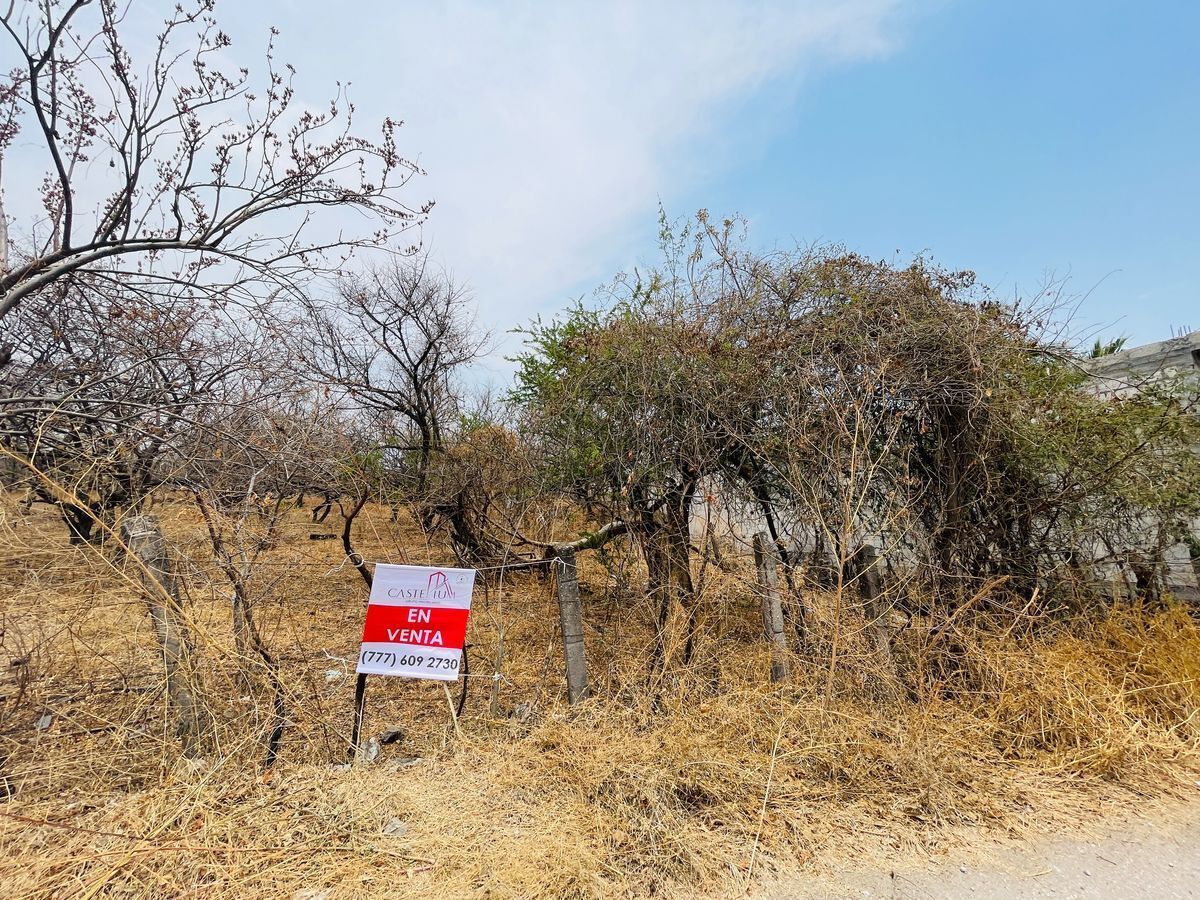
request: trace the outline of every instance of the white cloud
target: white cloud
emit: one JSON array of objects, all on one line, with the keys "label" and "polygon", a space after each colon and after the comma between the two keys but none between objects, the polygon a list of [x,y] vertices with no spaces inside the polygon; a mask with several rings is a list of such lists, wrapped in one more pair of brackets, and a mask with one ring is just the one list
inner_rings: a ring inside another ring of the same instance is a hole
[{"label": "white cloud", "polygon": [[[652,233],[656,202],[682,196],[725,168],[743,151],[756,152],[771,134],[770,124],[737,120],[738,108],[770,85],[793,91],[814,68],[884,55],[894,43],[899,0],[762,0],[747,2],[499,3],[495,2],[381,3],[304,0],[252,4],[219,3],[217,17],[235,39],[227,57],[260,75],[268,25],[281,27],[275,59],[296,64],[298,96],[312,107],[323,108],[336,80],[349,81],[362,130],[386,116],[405,120],[399,148],[429,171],[409,187],[411,206],[431,198],[438,202],[424,236],[439,261],[474,288],[484,321],[502,330],[563,303],[572,288],[599,283],[635,253],[635,242]],[[127,23],[137,34],[158,24],[160,16],[143,10],[141,19]]]},{"label": "white cloud", "polygon": [[439,206],[430,227],[436,248],[475,283],[486,310],[499,301],[520,317],[610,260],[626,229],[651,223],[657,196],[675,193],[721,158],[736,136],[727,133],[728,118],[737,104],[772,78],[794,77],[819,61],[872,56],[887,47],[882,29],[887,3],[841,4],[836,12],[818,11],[812,4],[689,5],[686,10],[642,3],[579,14],[574,4],[558,4],[551,13],[510,15],[460,4],[424,14],[410,25],[416,34],[439,35],[403,63],[404,82],[418,85],[406,116],[411,126],[407,138],[421,148]]},{"label": "white cloud", "polygon": [[[339,77],[353,81],[351,96],[364,116],[393,115],[406,121],[400,142],[430,173],[412,186],[414,199],[432,197],[438,202],[425,235],[435,254],[474,288],[485,319],[502,327],[521,322],[540,309],[559,303],[574,284],[603,278],[629,248],[627,234],[650,230],[658,197],[671,197],[722,166],[739,138],[730,125],[737,106],[769,83],[782,79],[794,84],[818,65],[877,57],[892,46],[897,0],[664,3],[649,2],[510,4],[471,2],[397,4],[381,15],[363,4],[303,2],[293,2],[281,22],[280,58],[297,62],[306,94]],[[268,10],[255,10],[259,26],[271,18]],[[234,32],[241,46],[249,34]]]}]

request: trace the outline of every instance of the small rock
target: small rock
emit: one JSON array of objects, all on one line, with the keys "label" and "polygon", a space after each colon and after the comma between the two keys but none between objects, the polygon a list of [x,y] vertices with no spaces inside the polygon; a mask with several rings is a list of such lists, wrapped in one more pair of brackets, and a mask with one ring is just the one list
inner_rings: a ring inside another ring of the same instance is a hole
[{"label": "small rock", "polygon": [[403,768],[417,765],[424,761],[422,757],[407,757],[396,760],[389,767],[389,771],[396,772]]},{"label": "small rock", "polygon": [[345,677],[345,673],[340,670],[335,669],[331,669],[325,671],[324,676],[327,683],[333,683],[338,681]]},{"label": "small rock", "polygon": [[396,837],[404,836],[408,829],[407,823],[397,817],[393,817],[382,827],[382,833],[387,836]]},{"label": "small rock", "polygon": [[379,738],[380,744],[389,745],[402,741],[404,734],[403,728],[395,727],[381,731]]},{"label": "small rock", "polygon": [[378,760],[381,752],[381,747],[379,739],[372,737],[367,743],[360,753],[360,759],[364,762],[370,764]]},{"label": "small rock", "polygon": [[41,731],[45,731],[50,727],[54,720],[54,715],[49,711],[45,711],[35,725],[36,730]]}]

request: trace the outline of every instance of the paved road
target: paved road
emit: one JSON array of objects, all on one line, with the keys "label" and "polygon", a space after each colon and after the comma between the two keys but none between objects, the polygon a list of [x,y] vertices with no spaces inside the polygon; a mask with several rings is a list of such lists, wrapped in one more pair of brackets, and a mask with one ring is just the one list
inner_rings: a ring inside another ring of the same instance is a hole
[{"label": "paved road", "polygon": [[816,900],[820,898],[894,898],[908,900],[959,900],[966,897],[981,900],[1010,900],[1014,898],[1083,898],[1103,900],[1200,898],[1200,807],[1187,811],[1181,820],[1154,826],[1139,822],[1106,838],[1095,840],[1073,838],[1049,840],[1024,849],[1004,849],[990,856],[987,861],[970,864],[946,863],[923,870],[904,872],[873,871],[844,872],[832,877],[809,876],[789,880],[769,888],[763,900]]}]

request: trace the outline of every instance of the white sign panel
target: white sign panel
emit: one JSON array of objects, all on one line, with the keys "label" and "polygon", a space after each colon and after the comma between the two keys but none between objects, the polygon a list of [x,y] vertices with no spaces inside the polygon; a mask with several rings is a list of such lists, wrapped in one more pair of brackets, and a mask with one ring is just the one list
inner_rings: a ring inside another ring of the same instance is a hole
[{"label": "white sign panel", "polygon": [[454,568],[377,564],[365,619],[362,643],[356,671],[360,673],[452,681],[458,678],[476,570]]}]

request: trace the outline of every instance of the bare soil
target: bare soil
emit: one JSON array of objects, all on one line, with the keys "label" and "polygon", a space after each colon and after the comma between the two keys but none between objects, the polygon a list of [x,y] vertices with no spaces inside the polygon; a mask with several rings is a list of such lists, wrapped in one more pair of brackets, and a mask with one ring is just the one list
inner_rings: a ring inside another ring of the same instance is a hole
[{"label": "bare soil", "polygon": [[812,900],[849,897],[944,900],[968,897],[984,900],[1006,900],[1013,897],[1103,900],[1128,900],[1132,898],[1171,900],[1200,897],[1200,798],[1185,805],[1167,808],[1155,807],[1120,821],[1109,821],[1101,831],[1045,837],[1015,846],[1002,846],[984,836],[971,853],[961,852],[918,868],[895,860],[892,865],[852,866],[830,872],[783,878],[756,894],[759,900]]}]

